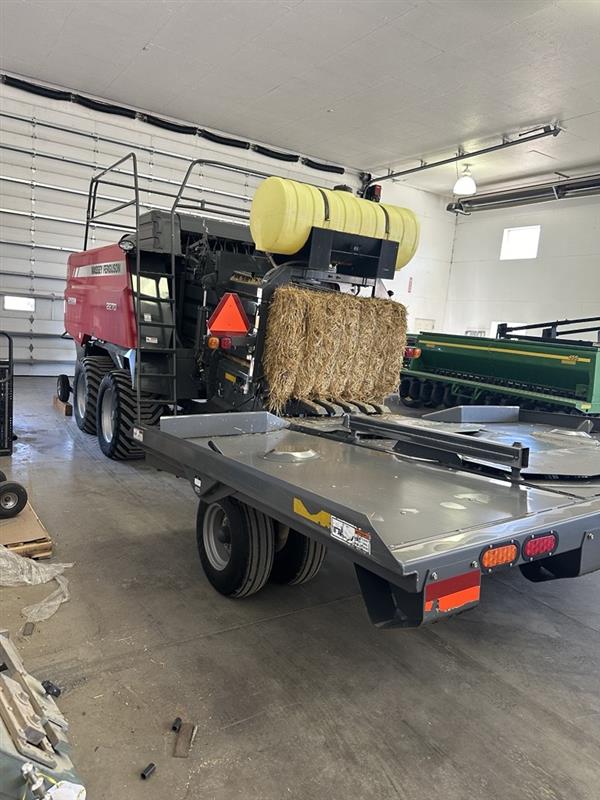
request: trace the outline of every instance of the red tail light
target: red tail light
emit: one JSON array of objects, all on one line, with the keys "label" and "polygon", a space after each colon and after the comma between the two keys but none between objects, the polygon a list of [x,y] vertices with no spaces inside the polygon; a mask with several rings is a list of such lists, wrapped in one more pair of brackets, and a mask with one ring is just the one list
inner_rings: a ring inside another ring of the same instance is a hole
[{"label": "red tail light", "polygon": [[405,358],[419,358],[422,352],[421,348],[415,347],[410,346],[405,348],[404,354]]},{"label": "red tail light", "polygon": [[523,557],[531,560],[543,556],[552,554],[556,549],[558,542],[558,536],[554,533],[550,533],[531,537],[524,543],[522,551]]},{"label": "red tail light", "polygon": [[226,350],[231,349],[232,345],[232,339],[229,337],[221,337],[220,342],[220,344],[221,348]]}]

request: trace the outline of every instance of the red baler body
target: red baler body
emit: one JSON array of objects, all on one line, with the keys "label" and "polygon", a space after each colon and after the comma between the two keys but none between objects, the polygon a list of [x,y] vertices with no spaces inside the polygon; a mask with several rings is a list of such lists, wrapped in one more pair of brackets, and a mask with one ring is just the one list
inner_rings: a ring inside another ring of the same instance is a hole
[{"label": "red baler body", "polygon": [[73,254],[68,258],[67,285],[65,296],[65,329],[80,346],[90,339],[99,339],[126,348],[136,348],[136,329],[131,282],[126,255],[117,243]]}]

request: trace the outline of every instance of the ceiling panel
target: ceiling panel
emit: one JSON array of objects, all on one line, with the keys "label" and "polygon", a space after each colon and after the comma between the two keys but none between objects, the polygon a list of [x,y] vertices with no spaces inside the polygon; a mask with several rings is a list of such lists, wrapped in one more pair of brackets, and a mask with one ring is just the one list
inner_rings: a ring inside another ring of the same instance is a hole
[{"label": "ceiling panel", "polygon": [[[600,0],[247,0],[118,0],[1,0],[0,7],[2,67],[8,71],[213,128],[370,170],[409,166],[451,155],[459,146],[474,147],[498,141],[500,136],[556,120],[566,129],[558,138],[477,159],[472,166],[480,185],[487,186],[518,178],[538,179],[559,171],[600,167]],[[410,183],[435,191],[447,192],[456,168],[412,175]]]}]

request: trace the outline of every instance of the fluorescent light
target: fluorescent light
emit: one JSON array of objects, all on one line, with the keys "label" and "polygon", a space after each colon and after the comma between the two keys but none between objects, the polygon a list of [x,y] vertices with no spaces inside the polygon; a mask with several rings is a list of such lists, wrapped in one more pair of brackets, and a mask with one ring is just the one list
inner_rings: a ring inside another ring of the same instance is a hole
[{"label": "fluorescent light", "polygon": [[471,166],[467,165],[464,168],[463,175],[458,178],[453,188],[453,193],[456,195],[472,195],[476,193],[477,189],[476,183],[471,174],[470,167]]}]

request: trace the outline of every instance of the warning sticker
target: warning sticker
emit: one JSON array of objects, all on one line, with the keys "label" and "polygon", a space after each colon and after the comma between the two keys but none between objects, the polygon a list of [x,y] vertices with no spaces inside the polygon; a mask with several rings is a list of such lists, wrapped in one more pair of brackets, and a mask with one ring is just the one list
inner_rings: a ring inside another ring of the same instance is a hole
[{"label": "warning sticker", "polygon": [[332,537],[368,555],[371,555],[371,535],[367,532],[343,520],[332,515],[330,525],[330,532]]}]

